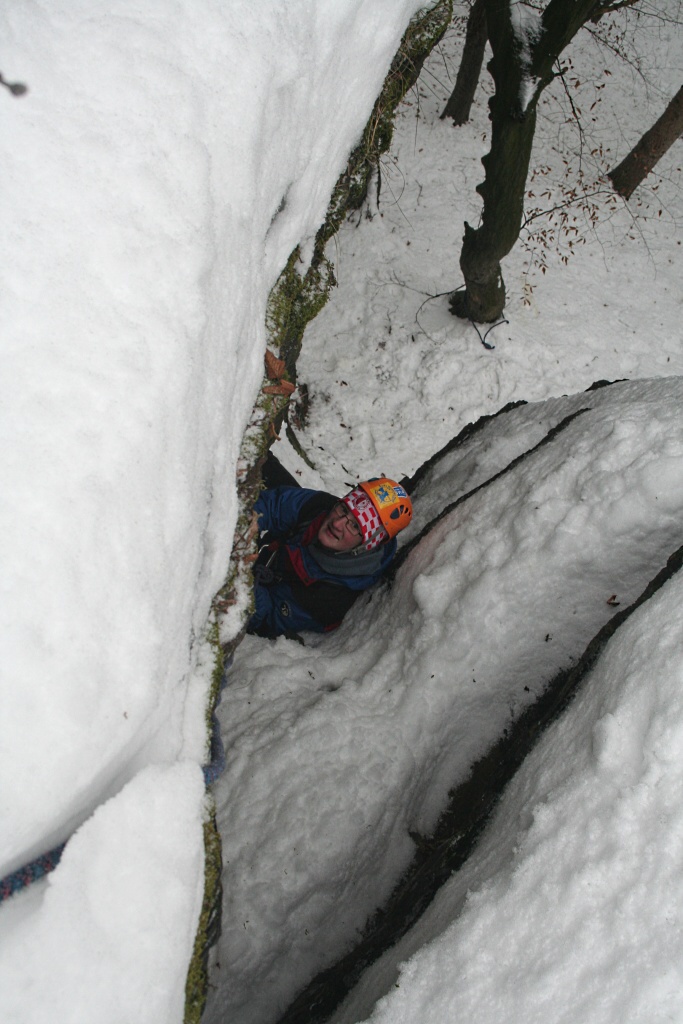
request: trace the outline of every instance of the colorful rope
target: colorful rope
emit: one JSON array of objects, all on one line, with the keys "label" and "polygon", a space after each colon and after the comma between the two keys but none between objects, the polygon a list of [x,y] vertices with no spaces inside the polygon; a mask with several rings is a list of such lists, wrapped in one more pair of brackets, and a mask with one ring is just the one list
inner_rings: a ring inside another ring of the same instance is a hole
[{"label": "colorful rope", "polygon": [[66,843],[62,843],[49,852],[42,855],[29,864],[6,876],[0,880],[0,902],[6,900],[17,892],[51,872],[59,863]]},{"label": "colorful rope", "polygon": [[[59,865],[66,841],[18,870],[0,879],[0,903],[51,872]],[[223,690],[227,683],[227,671],[233,661],[231,657],[225,667],[215,707],[212,716],[211,761],[202,768],[206,786],[215,782],[225,769],[226,759],[216,710],[220,702]]]}]

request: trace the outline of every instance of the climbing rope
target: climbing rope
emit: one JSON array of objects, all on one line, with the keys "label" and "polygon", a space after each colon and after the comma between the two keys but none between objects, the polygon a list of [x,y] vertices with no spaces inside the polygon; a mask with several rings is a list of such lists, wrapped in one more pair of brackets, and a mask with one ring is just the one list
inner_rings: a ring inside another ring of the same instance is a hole
[{"label": "climbing rope", "polygon": [[49,852],[42,855],[32,862],[0,880],[0,902],[6,900],[17,892],[43,877],[53,870],[59,863],[66,843],[62,843]]},{"label": "climbing rope", "polygon": [[[0,879],[0,903],[47,875],[56,868],[60,861],[67,842],[63,842],[52,850],[40,856],[30,863]],[[223,690],[227,684],[227,672],[232,662],[232,656],[225,664],[218,695],[212,715],[211,754],[211,761],[202,767],[204,779],[207,786],[213,784],[224,771],[226,762],[225,752],[216,711],[221,700]]]}]

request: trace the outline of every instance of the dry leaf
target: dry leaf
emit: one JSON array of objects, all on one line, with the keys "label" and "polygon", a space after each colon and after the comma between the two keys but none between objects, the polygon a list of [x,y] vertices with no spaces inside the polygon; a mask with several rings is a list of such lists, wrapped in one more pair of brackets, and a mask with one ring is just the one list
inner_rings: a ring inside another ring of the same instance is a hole
[{"label": "dry leaf", "polygon": [[284,395],[289,396],[296,390],[295,385],[287,381],[282,380],[276,384],[264,386],[262,390],[263,393],[271,395]]},{"label": "dry leaf", "polygon": [[271,380],[276,380],[284,376],[285,372],[285,364],[283,360],[279,359],[268,349],[266,349],[264,359],[267,378]]}]

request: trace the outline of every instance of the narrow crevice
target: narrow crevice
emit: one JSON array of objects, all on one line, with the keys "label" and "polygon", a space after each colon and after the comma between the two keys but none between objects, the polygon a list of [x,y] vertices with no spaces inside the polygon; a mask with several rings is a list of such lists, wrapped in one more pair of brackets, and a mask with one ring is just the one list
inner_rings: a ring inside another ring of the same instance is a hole
[{"label": "narrow crevice", "polygon": [[411,495],[414,491],[434,465],[438,463],[444,456],[461,447],[465,442],[478,433],[493,420],[511,411],[516,408],[528,404],[523,399],[509,403],[493,414],[482,416],[478,419],[465,425],[461,431],[443,447],[421,465],[412,477],[406,477],[401,480],[402,484]]},{"label": "narrow crevice", "polygon": [[544,731],[565,709],[597,662],[609,640],[626,620],[680,570],[683,563],[682,546],[668,559],[667,563],[632,604],[615,615],[593,638],[576,664],[557,673],[534,704],[527,708],[484,757],[475,763],[467,780],[451,792],[448,804],[431,838],[415,837],[417,848],[413,862],[386,905],[375,913],[366,926],[362,940],[342,959],[312,980],[279,1020],[278,1024],[324,1024],[347,996],[368,968],[403,937],[422,915],[440,888],[468,859],[504,790]]},{"label": "narrow crevice", "polygon": [[[400,482],[410,494],[414,494],[431,469],[447,455],[460,448],[487,425],[496,419],[528,403],[524,400],[516,400],[508,403],[496,412],[492,414],[482,416],[478,419],[465,425],[459,433],[425,462],[419,468],[411,477],[404,477]],[[586,393],[592,392],[625,381],[625,377],[614,381],[603,379],[595,381],[586,389]]]},{"label": "narrow crevice", "polygon": [[[425,525],[423,529],[404,546],[399,551],[385,577],[385,581],[391,583],[409,554],[420,541],[433,529],[435,525],[474,495],[511,471],[527,458],[537,451],[553,441],[576,418],[589,410],[589,406],[571,413],[557,424],[534,446],[513,459],[509,464],[474,488],[447,505],[438,515]],[[455,442],[445,448],[439,453],[440,457],[459,445]],[[407,492],[414,495],[414,488],[404,483]],[[463,444],[462,434],[455,439],[458,443]],[[420,470],[412,480],[422,474]],[[484,417],[484,421],[490,418]],[[479,420],[477,425],[483,421]]]}]

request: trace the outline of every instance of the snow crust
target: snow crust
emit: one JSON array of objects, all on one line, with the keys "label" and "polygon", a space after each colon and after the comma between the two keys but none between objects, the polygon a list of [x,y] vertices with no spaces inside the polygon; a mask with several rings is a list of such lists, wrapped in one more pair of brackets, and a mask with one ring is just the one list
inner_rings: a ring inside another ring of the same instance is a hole
[{"label": "snow crust", "polygon": [[[325,9],[318,5],[219,3],[138,5],[127,0],[96,8],[84,0],[66,5],[38,4],[4,14],[11,73],[24,76],[31,89],[21,101],[5,100],[7,124],[3,197],[4,351],[2,431],[5,475],[1,536],[4,592],[2,665],[5,676],[3,823],[0,870],[9,870],[60,838],[149,759],[205,755],[200,688],[194,700],[190,680],[212,597],[224,578],[236,514],[234,472],[240,441],[262,373],[265,297],[294,246],[321,222],[333,184],[370,108],[415,3],[364,5],[350,0]],[[27,740],[38,729],[49,756],[36,759]],[[347,101],[340,111],[336,96],[343,83]]]}]

